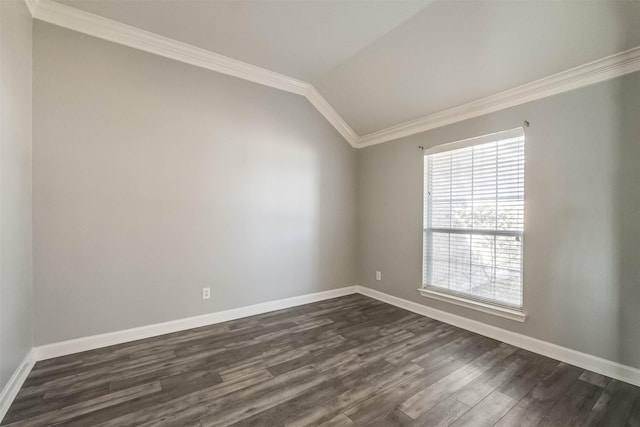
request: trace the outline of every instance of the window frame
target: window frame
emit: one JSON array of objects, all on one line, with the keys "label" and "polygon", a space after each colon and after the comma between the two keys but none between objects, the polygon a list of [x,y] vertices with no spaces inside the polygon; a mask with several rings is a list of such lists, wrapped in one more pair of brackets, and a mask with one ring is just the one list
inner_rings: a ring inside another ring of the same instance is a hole
[{"label": "window frame", "polygon": [[[429,227],[428,223],[423,223],[423,253],[422,286],[417,291],[423,296],[494,315],[521,322],[526,321],[524,290],[525,286],[524,279],[524,243],[525,239],[524,226],[522,231],[509,230],[475,229],[467,230]],[[424,279],[424,275],[427,268],[428,234],[437,230],[452,234],[475,234],[495,236],[508,236],[519,237],[521,246],[520,255],[521,298],[522,304],[518,306],[470,294],[427,284]],[[423,195],[427,184],[424,178],[425,163],[427,156],[516,137],[523,137],[525,150],[527,143],[524,127],[516,128],[434,146],[423,150]],[[423,197],[423,204],[422,211],[424,220],[427,207],[425,197]]]}]

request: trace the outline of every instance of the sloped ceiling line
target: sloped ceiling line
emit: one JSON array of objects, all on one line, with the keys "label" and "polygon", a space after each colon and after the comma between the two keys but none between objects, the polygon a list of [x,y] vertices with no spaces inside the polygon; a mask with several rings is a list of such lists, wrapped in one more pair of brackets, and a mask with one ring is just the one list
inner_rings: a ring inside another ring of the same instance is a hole
[{"label": "sloped ceiling line", "polygon": [[455,107],[396,125],[360,137],[315,88],[309,83],[200,48],[49,0],[24,0],[33,18],[92,36],[189,64],[306,97],[309,101],[345,139],[353,148],[361,148],[391,141],[432,129],[586,86],[640,70],[640,46],[563,72]]},{"label": "sloped ceiling line", "polygon": [[360,148],[387,142],[468,119],[583,87],[614,78],[640,70],[640,46],[635,48],[591,62],[514,88],[458,106],[403,123],[366,135],[359,137],[357,146]]},{"label": "sloped ceiling line", "polygon": [[143,30],[59,3],[48,0],[25,0],[33,18],[102,39],[189,64],[306,97],[349,143],[355,147],[358,136],[312,85],[306,82],[200,48]]}]

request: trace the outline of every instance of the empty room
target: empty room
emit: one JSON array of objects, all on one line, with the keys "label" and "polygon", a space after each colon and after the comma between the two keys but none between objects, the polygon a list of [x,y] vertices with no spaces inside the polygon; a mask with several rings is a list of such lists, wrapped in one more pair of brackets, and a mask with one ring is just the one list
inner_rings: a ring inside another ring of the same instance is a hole
[{"label": "empty room", "polygon": [[195,426],[292,427],[315,426],[573,426],[640,427],[640,0],[0,0],[0,426]]}]

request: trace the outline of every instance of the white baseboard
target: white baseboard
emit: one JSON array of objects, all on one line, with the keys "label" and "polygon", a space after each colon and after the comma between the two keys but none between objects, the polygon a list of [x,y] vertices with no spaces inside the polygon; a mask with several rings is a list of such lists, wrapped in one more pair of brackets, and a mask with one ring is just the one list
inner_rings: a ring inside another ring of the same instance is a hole
[{"label": "white baseboard", "polygon": [[36,347],[34,349],[37,360],[43,360],[128,342],[161,335],[209,325],[273,311],[297,306],[356,293],[358,287],[353,286],[283,299],[197,316],[156,324],[75,339]]},{"label": "white baseboard", "polygon": [[640,369],[635,368],[500,328],[400,298],[375,290],[360,286],[352,286],[257,304],[219,312],[130,329],[86,337],[35,347],[27,355],[0,394],[0,420],[2,419],[36,361],[104,347],[223,322],[347,295],[355,293],[359,293],[393,305],[506,343],[638,386],[640,386]]},{"label": "white baseboard", "polygon": [[34,350],[32,349],[27,353],[10,378],[5,386],[0,393],[0,423],[7,412],[35,363],[36,359]]},{"label": "white baseboard", "polygon": [[424,316],[474,332],[536,353],[634,385],[640,386],[640,369],[632,367],[564,347],[504,329],[493,326],[397,297],[369,288],[358,286],[357,291],[362,294]]}]

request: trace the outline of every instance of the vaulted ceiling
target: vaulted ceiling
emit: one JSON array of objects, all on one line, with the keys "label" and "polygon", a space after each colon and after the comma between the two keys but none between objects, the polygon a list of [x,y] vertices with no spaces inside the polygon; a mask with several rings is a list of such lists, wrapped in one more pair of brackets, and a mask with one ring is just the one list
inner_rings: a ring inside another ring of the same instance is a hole
[{"label": "vaulted ceiling", "polygon": [[307,81],[313,80],[352,57],[391,30],[417,13],[427,5],[427,0],[413,1],[273,1],[157,0],[61,0],[58,2],[130,25],[299,79]]},{"label": "vaulted ceiling", "polygon": [[368,46],[356,55],[311,82],[359,135],[367,134],[414,118],[433,113],[517,86],[640,45],[640,1],[438,1],[429,5],[415,16]]},{"label": "vaulted ceiling", "polygon": [[311,0],[307,1],[101,0],[55,0],[67,5],[311,83],[355,132],[361,136],[479,99],[640,45],[640,0],[564,1],[497,1],[493,0],[453,1]]}]

